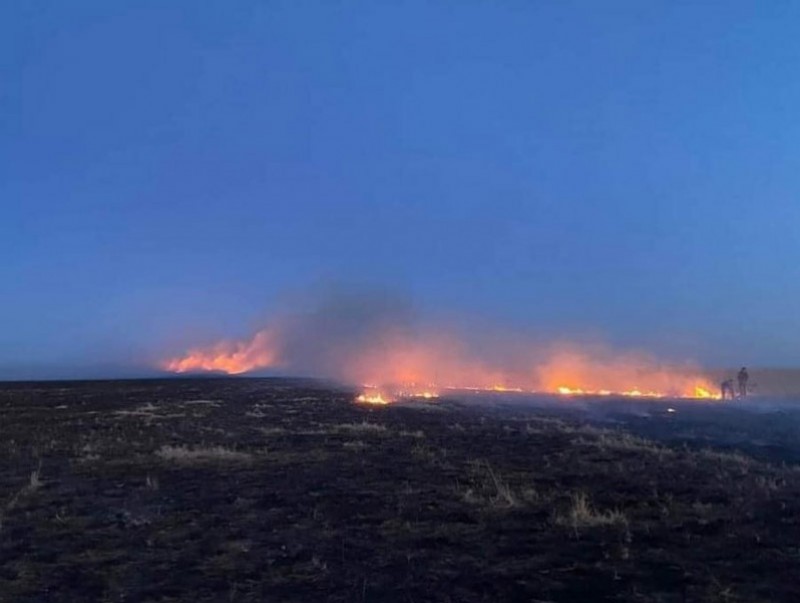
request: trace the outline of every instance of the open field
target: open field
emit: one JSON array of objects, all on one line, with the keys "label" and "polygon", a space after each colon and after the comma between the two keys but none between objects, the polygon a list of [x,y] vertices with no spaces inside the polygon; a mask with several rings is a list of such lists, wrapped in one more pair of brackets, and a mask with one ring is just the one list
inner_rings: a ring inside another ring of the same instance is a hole
[{"label": "open field", "polygon": [[0,601],[196,601],[445,601],[787,602],[800,600],[800,479],[797,411],[758,413],[735,407],[656,402],[563,402],[542,405],[461,403],[450,401],[382,407],[354,406],[352,393],[305,381],[246,379],[0,384]]}]

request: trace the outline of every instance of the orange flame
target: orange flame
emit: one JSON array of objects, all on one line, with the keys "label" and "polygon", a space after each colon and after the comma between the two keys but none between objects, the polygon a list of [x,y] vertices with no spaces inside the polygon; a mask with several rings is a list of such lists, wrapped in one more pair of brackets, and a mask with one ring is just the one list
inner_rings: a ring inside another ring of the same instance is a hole
[{"label": "orange flame", "polygon": [[[371,404],[387,404],[401,398],[437,399],[441,390],[466,390],[506,392],[552,393],[567,396],[624,396],[634,398],[678,397],[682,398],[719,399],[716,389],[697,367],[665,364],[644,353],[616,353],[598,346],[560,346],[534,350],[526,349],[505,360],[470,352],[459,338],[440,334],[413,335],[385,328],[366,342],[355,346],[333,346],[332,374],[321,374],[353,383],[370,383],[356,401]],[[169,360],[162,366],[171,372],[216,371],[235,374],[276,366],[279,361],[286,366],[293,366],[292,362],[283,360],[287,347],[281,330],[262,330],[249,340],[234,342],[222,342],[207,348],[193,349],[183,356]]]},{"label": "orange flame", "polygon": [[171,372],[182,373],[197,371],[222,372],[233,375],[258,369],[267,368],[275,365],[278,357],[278,347],[275,336],[268,330],[259,331],[250,341],[236,342],[220,342],[206,349],[193,349],[183,356],[167,360],[163,365],[164,369]]},{"label": "orange flame", "polygon": [[366,391],[356,397],[356,401],[360,403],[379,405],[387,405],[394,401],[390,396],[378,391]]},{"label": "orange flame", "polygon": [[646,354],[612,354],[604,350],[583,350],[569,348],[559,350],[536,368],[537,380],[541,391],[552,392],[568,395],[618,395],[637,398],[642,397],[654,398],[665,397],[713,399],[719,397],[711,393],[714,389],[709,380],[693,367],[664,365]]},{"label": "orange flame", "polygon": [[492,392],[554,393],[566,396],[620,396],[634,398],[657,398],[718,399],[710,382],[694,367],[665,365],[644,354],[615,354],[600,348],[562,348],[550,352],[544,361],[540,360],[528,371],[493,366],[469,357],[461,347],[451,341],[433,338],[426,343],[393,338],[388,346],[377,351],[369,348],[350,368],[353,378],[368,376],[371,383],[401,383],[397,386],[383,385],[384,390],[393,392],[391,396],[384,396],[392,401],[417,395],[426,388],[433,391],[441,389]]}]

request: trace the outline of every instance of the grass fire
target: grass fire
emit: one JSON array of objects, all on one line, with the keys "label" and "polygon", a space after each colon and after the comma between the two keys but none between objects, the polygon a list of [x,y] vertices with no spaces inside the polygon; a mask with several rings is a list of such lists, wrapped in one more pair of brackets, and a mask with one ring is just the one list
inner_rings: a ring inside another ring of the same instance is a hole
[{"label": "grass fire", "polygon": [[272,0],[206,1],[0,0],[0,533],[0,603],[800,603],[800,177],[800,134],[793,107],[800,107],[800,2],[381,0],[374,2]]},{"label": "grass fire", "polygon": [[313,319],[300,315],[285,318],[272,327],[242,340],[217,342],[168,359],[162,365],[167,371],[178,373],[216,372],[231,375],[257,372],[266,369],[333,379],[349,384],[362,384],[364,388],[357,401],[382,405],[403,398],[433,398],[449,391],[510,392],[599,397],[716,399],[717,389],[699,367],[691,363],[668,363],[642,352],[616,350],[604,345],[515,341],[509,344],[512,353],[502,349],[504,341],[491,335],[491,347],[480,341],[468,341],[457,329],[392,323],[390,317],[362,325],[352,341],[336,324],[336,315],[324,311],[312,313]]}]

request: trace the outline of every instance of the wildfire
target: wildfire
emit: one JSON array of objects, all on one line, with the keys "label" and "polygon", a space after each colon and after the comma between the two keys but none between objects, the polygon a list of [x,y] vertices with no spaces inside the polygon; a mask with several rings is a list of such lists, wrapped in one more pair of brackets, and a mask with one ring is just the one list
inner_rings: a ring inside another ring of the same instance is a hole
[{"label": "wildfire", "polygon": [[412,384],[408,386],[400,388],[396,390],[396,396],[400,398],[417,398],[431,400],[439,397],[438,391],[429,386],[426,388],[421,388]]},{"label": "wildfire", "polygon": [[621,396],[632,397],[641,397],[654,398],[667,397],[664,393],[653,391],[642,391],[638,388],[634,388],[634,389],[621,392]]},{"label": "wildfire", "polygon": [[[559,350],[537,367],[539,391],[558,393],[567,396],[587,395],[592,396],[620,396],[634,398],[664,398],[715,399],[719,397],[711,392],[715,391],[709,381],[698,370],[688,367],[663,365],[648,355],[630,353],[618,355],[570,348]],[[648,384],[644,388],[639,384]]]},{"label": "wildfire", "polygon": [[438,394],[434,392],[425,391],[419,393],[413,394],[409,397],[416,397],[426,399],[434,399],[439,397],[439,394]]},{"label": "wildfire", "polygon": [[437,391],[425,390],[416,389],[412,386],[393,388],[391,394],[387,393],[387,389],[379,389],[374,386],[368,385],[361,394],[356,397],[356,402],[367,404],[386,405],[401,399],[413,399],[432,400],[440,397]]},{"label": "wildfire", "polygon": [[[674,398],[715,400],[721,398],[702,386],[695,386],[693,394],[681,395],[673,393],[639,389],[635,387],[631,389],[617,392],[603,389],[597,390],[592,390],[575,387],[561,386],[552,391],[530,390],[513,387],[490,387],[486,388],[471,386],[460,387],[456,386],[449,386],[444,389],[456,391],[466,391],[478,393],[500,393],[505,392],[535,394],[543,394],[550,393],[568,397],[591,396],[599,396],[606,397],[615,396],[635,398]],[[408,389],[400,388],[392,395],[381,392],[377,393],[366,390],[356,398],[357,402],[383,405],[406,399],[420,398],[427,399],[434,399],[439,397],[438,393],[427,391],[416,392]]]},{"label": "wildfire", "polygon": [[666,364],[647,354],[639,352],[618,352],[606,347],[562,344],[545,346],[524,345],[472,348],[451,332],[420,333],[383,326],[351,342],[346,336],[330,339],[301,321],[259,331],[250,339],[222,342],[203,348],[192,349],[184,355],[166,361],[162,367],[171,372],[210,371],[238,374],[279,365],[296,373],[333,378],[343,382],[368,384],[356,399],[358,403],[384,405],[403,399],[435,400],[443,391],[554,394],[567,397],[588,396],[650,398],[719,399],[715,388],[695,366]]},{"label": "wildfire", "polygon": [[585,395],[589,393],[582,389],[578,388],[573,388],[565,386],[559,386],[556,390],[556,392],[562,395]]},{"label": "wildfire", "polygon": [[166,371],[177,373],[184,373],[197,371],[218,372],[234,375],[269,367],[275,365],[278,357],[278,347],[274,336],[269,330],[259,331],[251,340],[236,342],[221,342],[204,349],[193,349],[183,356],[167,360],[162,366]]},{"label": "wildfire", "polygon": [[698,399],[719,399],[720,395],[716,393],[712,393],[712,391],[702,386],[695,386],[694,391],[694,397]]},{"label": "wildfire", "polygon": [[365,392],[356,397],[356,401],[360,403],[368,404],[381,405],[385,405],[390,404],[393,400],[385,394],[378,392]]}]

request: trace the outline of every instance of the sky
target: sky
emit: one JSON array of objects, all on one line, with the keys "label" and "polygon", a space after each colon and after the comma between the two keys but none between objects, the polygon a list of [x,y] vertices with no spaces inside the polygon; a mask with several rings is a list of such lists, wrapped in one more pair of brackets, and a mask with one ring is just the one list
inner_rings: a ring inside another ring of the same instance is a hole
[{"label": "sky", "polygon": [[508,328],[568,337],[592,333],[616,345],[639,347],[712,365],[800,366],[800,119],[800,36],[800,4],[794,2],[380,1],[57,1],[35,0],[0,4],[0,333],[0,377],[110,375],[138,371],[169,350],[223,336],[241,336],[268,321],[271,310],[299,292],[348,287],[394,291],[434,316],[475,316]]}]

